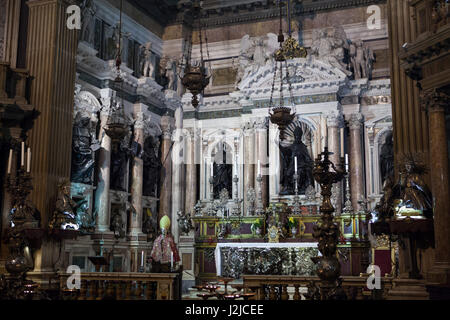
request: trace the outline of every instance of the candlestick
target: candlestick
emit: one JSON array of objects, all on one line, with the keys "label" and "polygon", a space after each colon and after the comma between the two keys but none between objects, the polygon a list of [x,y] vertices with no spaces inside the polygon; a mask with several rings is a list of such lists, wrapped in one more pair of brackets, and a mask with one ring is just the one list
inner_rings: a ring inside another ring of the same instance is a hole
[{"label": "candlestick", "polygon": [[31,149],[32,148],[28,147],[27,154],[27,172],[30,172],[31,162]]},{"label": "candlestick", "polygon": [[21,165],[23,168],[24,164],[24,156],[25,150],[24,152],[25,145],[24,147],[24,142],[22,142],[21,157]]},{"label": "candlestick", "polygon": [[297,175],[297,159],[296,155],[294,159],[295,168],[295,172]]},{"label": "candlestick", "polygon": [[10,150],[8,164],[8,174],[12,173],[11,172],[12,158],[12,156],[13,151],[11,148]]}]

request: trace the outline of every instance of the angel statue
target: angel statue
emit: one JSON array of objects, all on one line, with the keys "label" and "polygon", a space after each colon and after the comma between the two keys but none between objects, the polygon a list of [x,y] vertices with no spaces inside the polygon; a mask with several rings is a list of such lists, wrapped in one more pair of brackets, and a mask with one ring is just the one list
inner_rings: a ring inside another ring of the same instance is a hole
[{"label": "angel statue", "polygon": [[84,0],[81,5],[82,11],[82,20],[81,35],[81,39],[93,45],[95,36],[94,29],[95,18],[94,17],[96,12],[96,8],[93,0]]},{"label": "angel statue", "polygon": [[162,73],[167,80],[167,85],[166,89],[169,90],[177,91],[177,65],[175,61],[173,59],[169,58],[165,58],[161,60],[160,67],[163,71]]}]

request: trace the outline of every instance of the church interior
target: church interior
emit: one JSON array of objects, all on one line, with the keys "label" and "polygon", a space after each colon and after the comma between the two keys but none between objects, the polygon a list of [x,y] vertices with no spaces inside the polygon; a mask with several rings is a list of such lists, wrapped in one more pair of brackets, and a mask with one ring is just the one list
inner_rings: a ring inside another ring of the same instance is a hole
[{"label": "church interior", "polygon": [[0,0],[0,229],[0,300],[450,300],[450,194],[449,190],[450,136],[450,0]]}]

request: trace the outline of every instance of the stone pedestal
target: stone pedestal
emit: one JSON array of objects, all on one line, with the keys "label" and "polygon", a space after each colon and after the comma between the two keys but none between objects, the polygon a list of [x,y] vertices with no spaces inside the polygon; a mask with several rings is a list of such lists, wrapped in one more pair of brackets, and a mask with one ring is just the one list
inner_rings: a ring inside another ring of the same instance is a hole
[{"label": "stone pedestal", "polygon": [[190,231],[188,235],[182,233],[179,237],[178,247],[179,251],[180,259],[181,259],[180,263],[183,267],[182,288],[183,293],[187,293],[191,287],[195,285],[195,245],[194,232]]},{"label": "stone pedestal", "polygon": [[350,151],[349,160],[350,182],[351,196],[352,206],[355,211],[359,210],[360,206],[358,202],[360,200],[364,197],[364,170],[362,158],[361,137],[361,127],[363,119],[362,114],[358,113],[352,114],[349,121],[350,133]]}]

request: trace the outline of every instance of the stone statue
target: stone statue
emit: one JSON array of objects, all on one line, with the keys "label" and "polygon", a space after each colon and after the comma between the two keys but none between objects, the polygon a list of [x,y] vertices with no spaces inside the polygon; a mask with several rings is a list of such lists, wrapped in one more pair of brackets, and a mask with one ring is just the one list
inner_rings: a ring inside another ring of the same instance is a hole
[{"label": "stone statue", "polygon": [[78,112],[74,121],[73,133],[72,152],[71,181],[78,183],[88,184],[92,184],[92,173],[94,166],[94,152],[98,150],[100,146],[98,142],[95,138],[94,132],[91,128],[91,117],[86,113],[81,111]]},{"label": "stone statue", "polygon": [[157,195],[161,166],[161,162],[159,159],[159,142],[156,137],[149,136],[145,141],[144,144],[143,156],[142,156],[144,168],[143,173],[144,177],[143,190],[143,194],[147,196],[152,196],[157,197]]},{"label": "stone statue", "polygon": [[149,77],[153,79],[154,79],[155,75],[154,74],[154,65],[153,56],[151,50],[152,42],[148,42],[140,46],[140,72],[143,78],[144,77]]},{"label": "stone statue", "polygon": [[164,71],[162,72],[163,76],[167,79],[167,85],[166,89],[176,91],[177,89],[177,68],[176,63],[173,59],[169,58],[165,58],[161,60],[160,68]]},{"label": "stone statue", "polygon": [[120,238],[124,238],[126,233],[126,228],[124,220],[124,216],[123,207],[119,206],[116,206],[112,208],[111,217],[110,230],[114,232],[114,236],[119,239]]},{"label": "stone statue", "polygon": [[95,230],[96,221],[97,215],[97,211],[95,211],[91,217],[87,211],[88,211],[88,202],[85,200],[83,200],[78,204],[79,206],[76,212],[76,220],[81,232],[85,233],[94,232]]},{"label": "stone statue", "polygon": [[344,72],[347,76],[351,76],[351,72],[347,70],[347,66],[345,62],[345,48],[347,45],[347,41],[344,30],[336,29],[332,32],[329,32],[325,29],[319,30],[321,31],[313,33],[313,43],[311,49],[311,54],[318,59],[323,61]]},{"label": "stone statue", "polygon": [[350,58],[352,66],[354,73],[354,78],[357,79],[367,78],[371,79],[371,72],[372,66],[374,59],[373,51],[369,48],[365,46],[361,40],[358,40],[350,45]]},{"label": "stone statue", "polygon": [[115,142],[112,146],[111,159],[111,167],[110,180],[111,178],[110,188],[113,190],[126,191],[125,181],[125,177],[127,172],[127,167],[128,161],[132,154],[132,150],[129,144],[130,138],[129,136],[123,139],[120,144]]},{"label": "stone statue", "polygon": [[177,217],[177,219],[179,227],[179,230],[185,234],[186,235],[188,235],[191,229],[192,230],[193,229],[193,225],[191,220],[191,216],[190,213],[183,213],[181,210],[177,212],[178,219]]},{"label": "stone statue", "polygon": [[96,12],[96,8],[93,0],[84,0],[81,6],[82,10],[82,20],[81,35],[81,39],[89,43],[90,44],[94,44],[95,35],[94,31],[95,27],[95,19],[94,17]]},{"label": "stone statue", "polygon": [[55,209],[49,224],[49,229],[59,229],[68,230],[66,229],[78,230],[79,226],[76,220],[76,212],[79,205],[72,199],[70,195],[71,191],[71,185],[70,181],[65,181],[60,183],[58,187],[58,194],[57,199],[55,205]]},{"label": "stone statue", "polygon": [[299,194],[304,194],[308,186],[313,185],[314,180],[312,175],[313,161],[310,156],[306,145],[302,142],[303,130],[298,125],[294,131],[294,140],[291,146],[286,147],[280,146],[282,162],[281,179],[281,195],[290,195],[294,194],[295,186],[293,177],[295,173],[295,157],[297,157],[298,185]]},{"label": "stone statue", "polygon": [[393,139],[393,135],[391,131],[386,137],[385,139],[385,143],[382,145],[380,155],[380,166],[382,183],[385,183],[384,182],[388,176],[390,176],[394,174],[394,156]]}]

